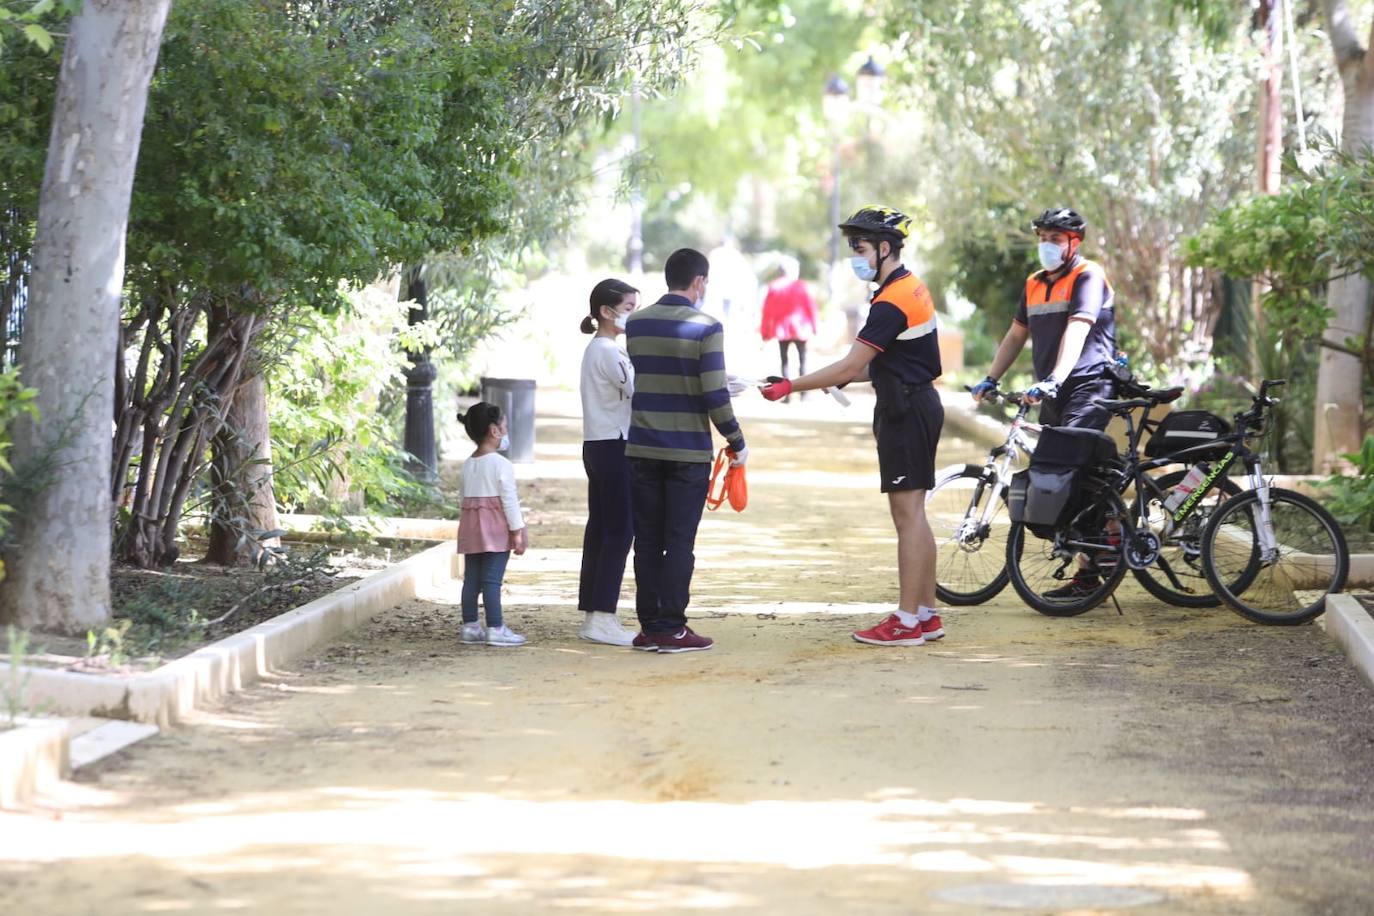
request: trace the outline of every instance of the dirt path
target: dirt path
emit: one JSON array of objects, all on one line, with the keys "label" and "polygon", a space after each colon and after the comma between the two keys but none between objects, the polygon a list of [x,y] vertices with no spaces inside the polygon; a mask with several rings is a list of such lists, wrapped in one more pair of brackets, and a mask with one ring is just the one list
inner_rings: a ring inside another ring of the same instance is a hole
[{"label": "dirt path", "polygon": [[[572,639],[581,500],[575,421],[541,419],[539,479],[521,483],[536,518],[536,551],[512,563],[508,616],[533,645],[505,652],[456,644],[457,593],[434,594],[397,608],[218,710],[109,761],[35,815],[0,817],[0,912],[525,913],[544,910],[608,912],[982,913],[1003,899],[1034,913],[1101,913],[1132,902],[1140,913],[1368,913],[1374,894],[1374,696],[1318,628],[1258,628],[1225,611],[1183,612],[1160,607],[1133,586],[1123,589],[1123,617],[1109,607],[1069,621],[1040,618],[1009,593],[986,607],[948,614],[949,638],[930,648],[888,651],[853,644],[848,633],[891,607],[893,542],[862,421],[744,421],[752,449],[748,512],[707,517],[700,542],[693,626],[719,640],[716,651],[665,657],[595,646]],[[976,450],[950,438],[943,461],[963,460]]]}]

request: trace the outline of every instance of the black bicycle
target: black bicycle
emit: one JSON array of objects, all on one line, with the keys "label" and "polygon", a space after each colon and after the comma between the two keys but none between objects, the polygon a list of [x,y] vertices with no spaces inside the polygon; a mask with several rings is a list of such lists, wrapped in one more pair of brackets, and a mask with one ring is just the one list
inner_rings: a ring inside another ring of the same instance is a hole
[{"label": "black bicycle", "polygon": [[[1117,456],[1107,436],[1093,431],[1046,429],[1035,455],[1043,470],[1012,491],[1014,523],[1008,537],[1008,569],[1014,589],[1036,610],[1056,617],[1082,614],[1112,595],[1128,567],[1152,593],[1166,600],[1188,598],[1196,607],[1222,600],[1247,618],[1264,623],[1297,624],[1322,613],[1326,595],[1342,589],[1348,570],[1348,549],[1336,521],[1315,501],[1292,491],[1267,486],[1259,457],[1245,441],[1262,433],[1266,413],[1278,401],[1268,393],[1285,382],[1266,380],[1248,410],[1236,415],[1234,430],[1220,418],[1198,411],[1181,411],[1157,422],[1149,419],[1150,408],[1177,398],[1179,389],[1155,392],[1137,387],[1137,398],[1100,400],[1097,405],[1127,418],[1128,454]],[[1226,474],[1238,459],[1245,468],[1252,489],[1243,493]],[[1169,463],[1193,463],[1191,469],[1152,479],[1147,473]],[[1120,495],[1133,485],[1138,495],[1128,511]],[[1146,430],[1152,433],[1145,460],[1140,457],[1139,441]],[[1200,574],[1214,594],[1207,597],[1194,585]],[[1131,421],[1136,409],[1145,410],[1139,425]]]},{"label": "black bicycle", "polygon": [[[1004,443],[990,451],[984,465],[955,465],[941,471],[927,498],[927,511],[939,551],[937,595],[947,605],[979,604],[996,595],[1009,582],[1007,540],[1012,523],[1007,506],[1015,469],[1037,448],[1027,433],[1038,435],[1043,428],[1025,419],[1031,405],[1021,394],[993,392],[986,400],[1018,406]],[[1201,535],[1209,516],[1222,499],[1241,490],[1228,478],[1181,522],[1161,533],[1162,549],[1158,564],[1131,570],[1144,587],[1160,600],[1183,607],[1211,607],[1222,603],[1212,592],[1200,565]],[[1064,594],[1077,567],[1061,562],[1069,546],[1062,543],[1058,549],[1039,544],[1028,556],[1036,556],[1048,581],[1041,587],[1027,587],[1022,598],[1047,614],[1084,612]],[[1145,447],[1146,456],[1166,455],[1192,443],[1197,432],[1182,422],[1193,412],[1178,412],[1161,421],[1152,419],[1147,406],[1136,427],[1128,414],[1128,454],[1137,458],[1142,434],[1151,434]],[[1130,511],[1139,518],[1141,504],[1155,518],[1189,472],[1172,469],[1135,485],[1136,503]],[[1145,399],[1151,407],[1176,400],[1184,389],[1154,390],[1137,382],[1128,372],[1115,371],[1110,374],[1117,392]],[[1151,474],[1175,461],[1166,456],[1142,468]],[[1135,478],[1122,477],[1120,487],[1129,488]],[[1047,464],[1048,454],[1041,453],[1040,463]],[[1049,601],[1038,596],[1055,591]],[[1035,578],[1023,569],[1023,580]],[[1024,479],[1020,497],[1024,501]]]}]

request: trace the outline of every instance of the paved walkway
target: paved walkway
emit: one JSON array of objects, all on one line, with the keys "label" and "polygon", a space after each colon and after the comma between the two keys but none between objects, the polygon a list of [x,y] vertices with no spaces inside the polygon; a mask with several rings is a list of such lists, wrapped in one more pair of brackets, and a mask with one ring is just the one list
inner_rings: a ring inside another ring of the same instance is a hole
[{"label": "paved walkway", "polygon": [[[1318,628],[1258,628],[1227,612],[1164,609],[1132,585],[1123,588],[1121,616],[1110,605],[1069,621],[1039,617],[1007,593],[985,607],[949,613],[947,640],[915,651],[858,646],[848,633],[884,614],[893,602],[892,539],[863,414],[813,403],[750,406],[744,424],[751,443],[749,510],[708,515],[700,540],[693,626],[719,640],[712,652],[662,657],[590,645],[572,638],[582,499],[575,419],[541,418],[538,464],[521,467],[523,497],[532,514],[535,550],[511,564],[507,615],[533,642],[519,651],[457,645],[455,590],[406,603],[196,721],[112,758],[31,816],[0,816],[0,912],[530,913],[539,912],[987,913],[1000,904],[1038,913],[1266,913],[1367,913],[1373,894],[1374,696]],[[944,462],[973,457],[976,448],[949,436]]]}]

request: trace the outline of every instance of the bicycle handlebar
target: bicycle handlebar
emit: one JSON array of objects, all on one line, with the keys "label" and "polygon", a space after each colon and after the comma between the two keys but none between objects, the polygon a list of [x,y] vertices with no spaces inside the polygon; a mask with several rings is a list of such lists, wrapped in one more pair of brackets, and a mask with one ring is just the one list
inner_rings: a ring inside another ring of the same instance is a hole
[{"label": "bicycle handlebar", "polygon": [[[1024,392],[1005,392],[995,389],[983,395],[982,401],[994,404],[1007,403],[1018,407],[1024,411],[1035,405],[1026,402]],[[972,386],[964,385],[966,391],[972,392]]]}]

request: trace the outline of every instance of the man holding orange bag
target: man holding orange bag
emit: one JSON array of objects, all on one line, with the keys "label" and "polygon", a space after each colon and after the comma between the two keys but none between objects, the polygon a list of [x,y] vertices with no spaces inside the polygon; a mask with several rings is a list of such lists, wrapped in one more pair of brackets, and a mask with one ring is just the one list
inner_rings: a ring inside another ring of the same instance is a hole
[{"label": "man holding orange bag", "polygon": [[631,643],[638,650],[672,653],[710,649],[714,640],[694,633],[685,621],[694,564],[694,542],[707,497],[712,457],[711,423],[728,442],[736,466],[744,466],[749,452],[730,402],[724,359],[723,329],[719,321],[699,310],[708,283],[709,261],[694,249],[679,249],[671,254],[663,267],[668,291],[658,302],[629,314],[625,336],[636,379],[626,453],[630,463],[635,539],[636,610],[642,630]]}]

